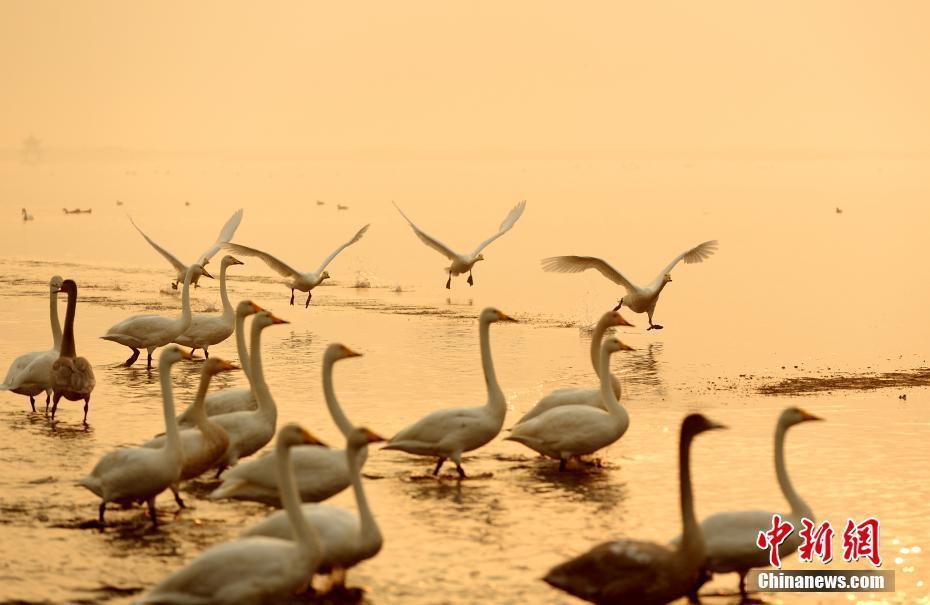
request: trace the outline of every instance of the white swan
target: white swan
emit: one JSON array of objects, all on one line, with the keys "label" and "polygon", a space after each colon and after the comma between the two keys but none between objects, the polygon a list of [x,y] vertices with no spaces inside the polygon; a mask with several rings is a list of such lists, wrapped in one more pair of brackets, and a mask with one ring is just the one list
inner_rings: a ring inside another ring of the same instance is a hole
[{"label": "white swan", "polygon": [[698,414],[692,414],[685,418],[681,429],[679,449],[679,473],[680,497],[684,542],[680,547],[672,548],[657,543],[624,539],[604,543],[583,554],[551,569],[543,579],[550,585],[582,599],[596,603],[635,603],[639,605],[665,604],[687,595],[697,602],[696,592],[706,560],[705,544],[695,517],[690,472],[690,445],[695,436],[708,430],[726,428]]},{"label": "white swan", "polygon": [[[317,573],[330,573],[332,578],[330,590],[344,587],[346,571],[361,562],[377,555],[383,544],[383,538],[366,497],[360,475],[360,457],[370,443],[381,442],[385,439],[365,428],[357,428],[348,433],[346,450],[341,453],[346,460],[358,510],[357,514],[340,507],[317,504],[304,504],[301,508],[304,518],[320,535],[323,557],[317,568]],[[278,511],[245,532],[243,536],[264,536],[292,540],[294,534],[285,511]]]},{"label": "white swan", "polygon": [[[204,400],[213,376],[222,372],[237,369],[235,365],[216,357],[206,360],[201,370],[201,378],[193,404],[187,408],[196,427],[179,431],[182,450],[182,468],[178,480],[170,486],[175,499],[180,507],[185,506],[179,492],[180,482],[198,477],[215,466],[225,453],[229,444],[229,436],[223,428],[210,420],[204,411]],[[150,448],[163,448],[167,442],[164,434],[145,443],[143,447]]]},{"label": "white swan", "polygon": [[482,447],[496,437],[502,428],[506,412],[506,399],[497,381],[492,359],[489,338],[489,325],[494,322],[515,320],[494,308],[485,308],[480,315],[479,326],[481,357],[488,395],[487,403],[483,406],[445,409],[434,412],[396,434],[383,449],[400,450],[411,454],[438,458],[433,474],[437,475],[446,459],[451,459],[455,464],[460,477],[464,479],[465,473],[461,465],[461,457],[463,453]]},{"label": "white swan", "polygon": [[[255,409],[257,404],[250,388],[227,388],[207,395],[204,404],[204,408],[208,417],[228,413]],[[250,300],[244,300],[237,305],[235,316],[235,336],[241,368],[250,381],[250,360],[245,340],[245,329],[244,324],[247,317],[264,310]],[[189,406],[178,418],[179,426],[187,428],[195,425],[192,417],[193,409]]]},{"label": "white swan", "polygon": [[[207,273],[203,273],[202,269],[219,250],[221,246],[232,238],[242,219],[243,210],[239,209],[230,217],[221,230],[216,241],[195,261],[195,272],[190,283],[198,288],[199,278],[203,275],[213,277]],[[159,245],[146,235],[134,222],[130,216],[130,222],[150,245],[166,259],[176,270],[176,278],[172,285],[175,290],[184,281],[188,266],[180,261],[177,257]]]},{"label": "white swan", "polygon": [[371,225],[365,225],[349,240],[338,247],[323,261],[316,271],[310,272],[300,272],[273,256],[265,252],[239,244],[229,243],[223,245],[228,249],[240,254],[260,258],[273,270],[286,279],[286,284],[291,290],[290,304],[294,305],[294,291],[297,290],[309,293],[304,308],[309,306],[312,296],[312,289],[319,285],[326,279],[331,277],[325,269],[332,260],[344,249],[360,240]]},{"label": "white swan", "polygon": [[[550,393],[538,401],[535,406],[522,416],[515,425],[519,425],[553,408],[566,405],[585,405],[607,409],[602,397],[600,388],[561,388]],[[607,330],[613,326],[633,326],[616,311],[611,311],[604,314],[595,326],[590,346],[590,359],[596,375],[600,377],[600,348],[603,337]],[[610,378],[613,391],[617,399],[621,399],[622,389],[619,380],[612,372]]]},{"label": "white swan", "polygon": [[0,384],[0,390],[7,390],[17,394],[28,396],[33,412],[35,412],[35,397],[44,391],[46,395],[46,409],[50,401],[51,391],[50,373],[52,365],[59,356],[58,352],[61,346],[62,332],[58,314],[57,300],[63,281],[61,277],[56,275],[49,280],[49,289],[50,321],[53,339],[53,346],[51,350],[25,353],[16,358],[11,365],[2,384]]},{"label": "white swan", "polygon": [[175,420],[175,409],[170,372],[173,365],[183,359],[190,359],[190,354],[176,346],[169,346],[160,354],[159,369],[163,403],[163,410],[167,439],[163,448],[151,449],[144,447],[122,448],[110,452],[101,458],[89,475],[79,481],[80,485],[102,498],[99,508],[99,523],[103,526],[106,503],[114,501],[125,506],[137,502],[147,502],[153,526],[157,527],[155,499],[162,491],[171,487],[180,477],[183,457],[179,433]]},{"label": "white swan", "polygon": [[636,313],[647,312],[649,321],[649,330],[664,328],[660,325],[652,323],[652,317],[660,294],[667,283],[672,282],[670,272],[682,260],[687,264],[702,262],[717,250],[718,243],[715,239],[703,243],[676,256],[650,284],[644,287],[637,286],[604,260],[595,257],[577,256],[559,256],[542,259],[543,270],[552,272],[577,273],[590,268],[596,269],[606,277],[625,288],[627,293],[613,310],[619,310],[624,304]]},{"label": "white swan", "polygon": [[[320,502],[340,492],[350,485],[351,474],[343,451],[323,447],[301,446],[291,451],[299,495],[304,502]],[[273,452],[255,459],[247,461],[227,471],[223,477],[223,483],[210,495],[211,499],[229,498],[262,502],[274,506],[280,506],[277,478],[273,471],[276,463]],[[361,355],[340,344],[329,344],[324,353],[322,368],[322,382],[326,404],[332,418],[342,434],[348,439],[354,428],[342,409],[336,397],[333,385],[333,366],[336,361]],[[368,450],[364,447],[359,458],[359,465],[363,466],[367,458]]]},{"label": "white swan", "polygon": [[265,537],[242,538],[211,547],[185,566],[162,580],[146,595],[134,602],[138,605],[262,605],[281,602],[307,589],[322,556],[318,533],[301,514],[288,453],[289,448],[302,444],[320,444],[318,440],[296,424],[289,424],[282,428],[278,435],[276,446],[278,465],[277,471],[281,478],[281,496],[297,541]]},{"label": "white swan", "polygon": [[585,405],[566,405],[551,409],[530,420],[514,426],[510,435],[504,439],[518,442],[543,455],[560,461],[560,470],[564,470],[570,458],[592,454],[620,439],[629,427],[629,415],[616,398],[611,381],[610,357],[614,352],[631,349],[614,336],[603,340],[600,356],[601,396],[607,407],[606,411],[597,407]]},{"label": "white swan", "polygon": [[526,201],[521,201],[513,208],[501,224],[498,231],[480,244],[470,253],[460,254],[418,228],[406,215],[395,202],[394,205],[422,242],[448,258],[452,263],[446,270],[449,276],[445,286],[447,289],[451,289],[451,281],[452,277],[468,272],[469,276],[466,283],[473,285],[472,269],[476,262],[485,260],[481,252],[487,246],[512,228],[522,214],[526,205]]},{"label": "white swan", "polygon": [[172,342],[184,346],[191,347],[192,354],[198,349],[203,349],[205,357],[209,357],[208,348],[212,345],[218,344],[226,340],[234,331],[235,314],[228,297],[226,279],[227,268],[232,265],[239,265],[244,264],[234,257],[227,255],[222,258],[219,281],[220,285],[220,293],[223,309],[223,313],[219,316],[211,314],[200,314],[192,316],[190,326]]},{"label": "white swan", "polygon": [[223,428],[229,435],[229,445],[224,455],[217,464],[217,478],[226,467],[235,465],[239,459],[254,454],[271,441],[275,432],[277,416],[277,408],[264,377],[261,352],[261,333],[267,327],[274,324],[287,324],[288,322],[275,316],[266,310],[256,314],[252,321],[250,361],[251,365],[251,386],[259,407],[253,411],[242,411],[213,416],[212,420]]},{"label": "white swan", "polygon": [[[768,552],[756,547],[756,539],[760,531],[771,526],[774,511],[740,511],[718,513],[708,517],[701,523],[708,554],[707,569],[714,573],[738,573],[740,577],[740,593],[745,599],[746,593],[745,577],[750,569],[769,566]],[[796,407],[789,407],[781,413],[775,431],[774,459],[778,483],[791,508],[789,513],[780,513],[783,519],[790,521],[797,530],[779,546],[779,553],[783,557],[795,552],[801,544],[800,531],[802,518],[814,519],[812,510],[794,489],[789,479],[785,461],[784,446],[787,430],[794,425],[809,421],[821,421],[821,418]]]},{"label": "white swan", "polygon": [[32,214],[28,212],[25,208],[22,208],[22,220],[25,221],[30,221],[34,220],[34,218]]},{"label": "white swan", "polygon": [[189,291],[191,281],[195,272],[195,266],[191,266],[187,271],[182,292],[182,313],[180,317],[174,318],[154,314],[134,315],[111,327],[102,339],[112,341],[128,347],[132,350],[132,355],[125,361],[124,366],[129,367],[138,359],[141,349],[147,349],[147,368],[152,369],[152,354],[155,349],[170,343],[186,330],[190,326],[192,318]]},{"label": "white swan", "polygon": [[77,286],[73,280],[67,279],[62,283],[61,291],[66,293],[68,298],[64,328],[62,336],[60,353],[58,359],[53,363],[50,373],[50,379],[53,392],[53,402],[51,416],[53,420],[61,397],[71,401],[84,400],[84,414],[83,421],[86,425],[90,397],[96,383],[91,364],[85,357],[77,357],[74,334],[74,325],[77,302]]}]

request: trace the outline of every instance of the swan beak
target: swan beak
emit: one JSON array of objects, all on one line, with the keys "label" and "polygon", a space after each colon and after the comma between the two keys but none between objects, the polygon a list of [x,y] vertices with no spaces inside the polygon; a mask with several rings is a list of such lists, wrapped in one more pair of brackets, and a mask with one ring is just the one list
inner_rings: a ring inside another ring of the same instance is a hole
[{"label": "swan beak", "polygon": [[361,430],[365,435],[368,443],[372,443],[383,442],[387,440],[380,435],[366,428],[362,428]]},{"label": "swan beak", "polygon": [[801,409],[801,416],[804,421],[823,421],[823,418],[815,415]]},{"label": "swan beak", "polygon": [[180,349],[179,347],[180,354],[182,358],[182,359],[189,360],[193,359],[193,355],[191,351],[187,351],[186,349]]},{"label": "swan beak", "polygon": [[236,265],[244,265],[245,263],[234,257],[230,257],[231,259],[231,264]]},{"label": "swan beak", "polygon": [[344,353],[345,357],[349,358],[350,357],[359,357],[363,355],[363,354],[355,351],[349,348],[344,346]]},{"label": "swan beak", "polygon": [[272,324],[286,324],[291,323],[288,321],[283,319],[272,314],[271,316],[272,322]]},{"label": "swan beak", "polygon": [[517,322],[517,320],[509,316],[502,312],[498,311],[497,314],[499,321]]},{"label": "swan beak", "polygon": [[301,429],[301,435],[305,444],[312,445],[316,445],[326,448],[330,447],[321,441],[308,431],[304,429]]},{"label": "swan beak", "polygon": [[635,327],[635,326],[618,313],[616,313],[617,317],[617,321],[614,325],[620,326],[631,327]]},{"label": "swan beak", "polygon": [[250,304],[252,309],[254,313],[259,313],[263,311],[264,309],[258,305],[253,302],[250,301],[249,305]]},{"label": "swan beak", "polygon": [[223,361],[220,366],[220,371],[230,371],[239,369],[239,367],[232,363],[227,361]]},{"label": "swan beak", "polygon": [[709,426],[708,430],[724,430],[729,428],[728,426],[723,424],[711,421],[707,421],[709,422]]},{"label": "swan beak", "polygon": [[207,271],[203,265],[201,265],[201,267],[202,275],[209,278],[214,279],[214,276],[213,276]]},{"label": "swan beak", "polygon": [[620,347],[618,350],[627,351],[633,351],[636,349],[620,341],[619,343]]}]

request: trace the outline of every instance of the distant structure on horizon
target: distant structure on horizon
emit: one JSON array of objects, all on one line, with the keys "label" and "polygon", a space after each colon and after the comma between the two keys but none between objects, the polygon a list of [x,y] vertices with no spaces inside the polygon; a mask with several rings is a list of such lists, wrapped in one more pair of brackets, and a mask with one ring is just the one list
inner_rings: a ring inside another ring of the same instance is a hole
[{"label": "distant structure on horizon", "polygon": [[39,163],[42,159],[43,154],[41,141],[33,135],[31,133],[27,138],[22,141],[21,152],[21,158],[23,163],[30,164],[34,164]]}]

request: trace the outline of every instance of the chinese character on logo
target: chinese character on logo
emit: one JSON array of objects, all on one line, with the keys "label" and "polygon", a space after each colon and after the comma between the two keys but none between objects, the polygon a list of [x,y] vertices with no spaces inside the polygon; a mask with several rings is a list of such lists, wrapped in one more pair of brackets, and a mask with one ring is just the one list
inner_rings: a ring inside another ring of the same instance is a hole
[{"label": "chinese character on logo", "polygon": [[828,563],[833,559],[832,547],[834,532],[829,521],[826,521],[814,530],[816,524],[804,517],[801,521],[803,528],[798,532],[803,541],[799,549],[799,559],[803,562],[811,562],[815,554],[821,559],[823,563]]},{"label": "chinese character on logo", "polygon": [[772,518],[772,528],[768,531],[764,532],[760,531],[757,538],[756,545],[763,550],[768,549],[770,565],[777,568],[781,568],[781,563],[778,548],[791,534],[794,529],[793,525],[789,522],[783,521],[779,514],[774,514]]},{"label": "chinese character on logo", "polygon": [[848,520],[843,533],[844,551],[844,560],[850,562],[856,561],[860,558],[866,558],[876,567],[880,566],[882,561],[879,551],[879,519],[869,518],[857,525],[850,519]]}]

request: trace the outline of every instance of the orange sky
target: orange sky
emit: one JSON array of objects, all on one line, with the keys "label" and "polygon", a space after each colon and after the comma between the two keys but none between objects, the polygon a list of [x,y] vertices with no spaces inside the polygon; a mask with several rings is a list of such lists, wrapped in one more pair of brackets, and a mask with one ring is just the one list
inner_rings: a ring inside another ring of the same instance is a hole
[{"label": "orange sky", "polygon": [[51,146],[119,146],[164,149],[353,149],[375,147],[422,149],[668,149],[795,148],[924,151],[930,138],[930,36],[926,35],[930,4],[919,2],[602,2],[480,1],[458,2],[136,2],[7,0],[0,5],[0,147],[15,147],[31,131]]}]

